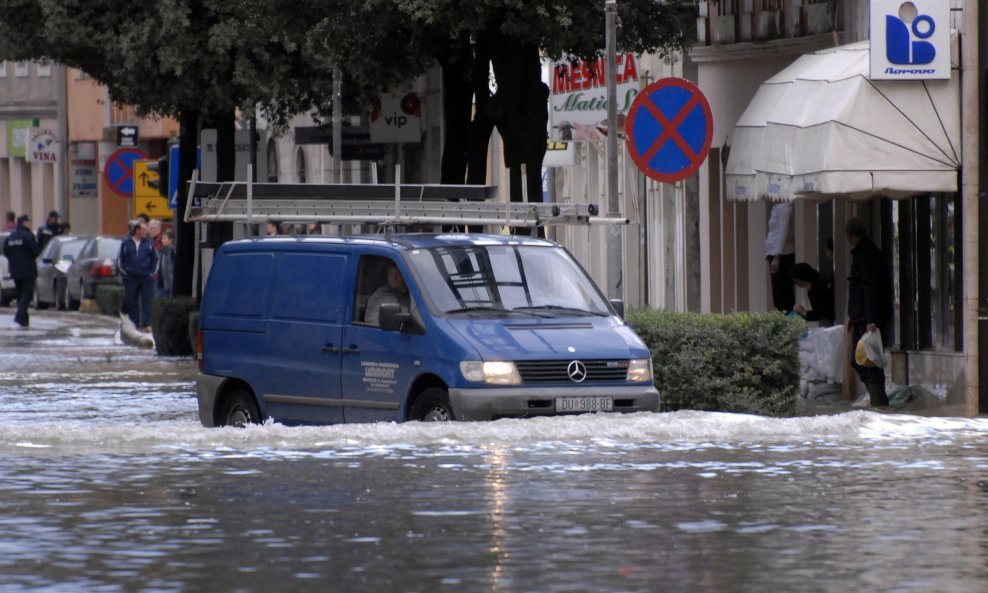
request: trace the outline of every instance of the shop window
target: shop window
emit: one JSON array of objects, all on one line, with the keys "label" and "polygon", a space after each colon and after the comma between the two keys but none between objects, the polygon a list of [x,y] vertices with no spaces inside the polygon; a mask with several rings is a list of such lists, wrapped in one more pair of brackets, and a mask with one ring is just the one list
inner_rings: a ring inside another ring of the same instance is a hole
[{"label": "shop window", "polygon": [[271,183],[277,183],[279,179],[279,171],[277,149],[277,144],[275,140],[272,139],[268,141],[267,150],[267,167],[268,177],[267,181]]},{"label": "shop window", "polygon": [[305,154],[302,148],[298,147],[296,154],[296,183],[306,183],[307,175]]},{"label": "shop window", "polygon": [[962,279],[961,275],[959,199],[957,193],[928,195],[894,203],[893,210],[897,235],[895,242],[896,290],[900,301],[897,310],[898,323],[901,333],[901,347],[905,349],[958,351],[962,350],[961,311]]}]

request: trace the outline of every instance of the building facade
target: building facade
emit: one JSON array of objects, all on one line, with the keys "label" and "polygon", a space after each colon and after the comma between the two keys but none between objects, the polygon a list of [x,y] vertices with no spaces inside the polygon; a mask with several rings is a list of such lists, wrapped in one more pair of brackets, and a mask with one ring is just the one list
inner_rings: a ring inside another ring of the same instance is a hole
[{"label": "building facade", "polygon": [[[923,99],[933,97],[946,149],[938,167],[917,166],[913,160],[929,137],[900,141],[895,148],[879,149],[866,143],[833,144],[835,138],[856,127],[839,117],[822,114],[834,106],[814,104],[811,96],[776,106],[769,119],[779,119],[778,111],[793,111],[800,122],[812,120],[815,133],[829,127],[834,133],[805,136],[815,140],[794,143],[765,131],[756,144],[745,140],[749,123],[777,87],[761,92],[763,84],[778,84],[788,75],[800,85],[807,80],[842,79],[846,73],[816,72],[837,47],[869,52],[869,2],[862,0],[755,0],[751,2],[712,0],[700,3],[699,44],[688,55],[698,68],[698,84],[710,100],[716,126],[711,155],[699,172],[702,267],[701,310],[715,312],[738,310],[763,311],[773,308],[764,244],[771,205],[779,201],[793,202],[797,260],[834,271],[837,321],[845,320],[847,279],[850,256],[843,229],[850,217],[863,219],[893,268],[895,284],[895,317],[886,343],[894,353],[890,381],[901,385],[920,386],[938,397],[944,410],[970,415],[986,409],[978,387],[977,250],[977,124],[978,36],[976,3],[951,0],[946,26],[953,30],[952,73],[947,81],[898,80],[880,94],[888,105],[867,104],[865,97],[836,96],[833,101],[857,101],[845,112],[879,118],[908,115],[912,121],[923,117],[909,111]],[[738,175],[741,161],[757,161],[749,179],[756,190],[739,199]],[[851,188],[850,177],[865,174],[873,183],[871,189]],[[813,186],[812,175],[843,183],[830,183],[825,191]],[[838,177],[832,162],[842,159],[851,163]],[[892,95],[916,95],[897,106]],[[826,241],[833,241],[833,261],[827,259]],[[935,95],[945,85],[953,85],[953,94]],[[846,389],[853,389],[853,374],[845,374]],[[932,179],[949,179],[947,185],[933,183]],[[881,91],[880,81],[865,85]]]}]

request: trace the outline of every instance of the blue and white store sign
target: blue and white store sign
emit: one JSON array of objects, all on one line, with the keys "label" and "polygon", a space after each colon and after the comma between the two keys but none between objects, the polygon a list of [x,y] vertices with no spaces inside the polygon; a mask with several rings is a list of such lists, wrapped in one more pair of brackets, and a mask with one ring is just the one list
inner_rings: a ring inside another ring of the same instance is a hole
[{"label": "blue and white store sign", "polygon": [[870,79],[878,80],[949,79],[951,74],[950,51],[950,0],[871,0],[870,11]]}]

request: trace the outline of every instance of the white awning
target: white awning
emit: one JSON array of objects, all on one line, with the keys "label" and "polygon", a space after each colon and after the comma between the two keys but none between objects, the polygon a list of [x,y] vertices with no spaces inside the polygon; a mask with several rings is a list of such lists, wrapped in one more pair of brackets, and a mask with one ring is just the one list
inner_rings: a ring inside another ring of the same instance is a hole
[{"label": "white awning", "polygon": [[741,201],[761,199],[788,200],[799,198],[822,200],[838,197],[862,200],[877,195],[899,199],[925,192],[957,192],[960,161],[960,122],[959,75],[955,65],[951,80],[905,81],[869,80],[869,41],[865,41],[800,56],[793,64],[763,83],[736,125],[729,141],[730,147],[725,176],[728,199]]}]

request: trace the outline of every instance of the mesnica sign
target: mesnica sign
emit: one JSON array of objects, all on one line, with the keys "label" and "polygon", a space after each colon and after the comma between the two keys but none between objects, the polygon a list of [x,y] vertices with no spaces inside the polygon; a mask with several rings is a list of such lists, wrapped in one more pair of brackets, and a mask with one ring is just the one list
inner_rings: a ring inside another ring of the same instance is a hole
[{"label": "mesnica sign", "polygon": [[[606,130],[607,112],[607,102],[605,58],[589,62],[576,59],[556,62],[551,65],[550,99],[551,107],[552,136],[554,140],[598,140],[603,138],[602,132]],[[617,54],[616,60],[617,98],[616,113],[625,115],[639,90],[638,59],[633,53]]]}]

